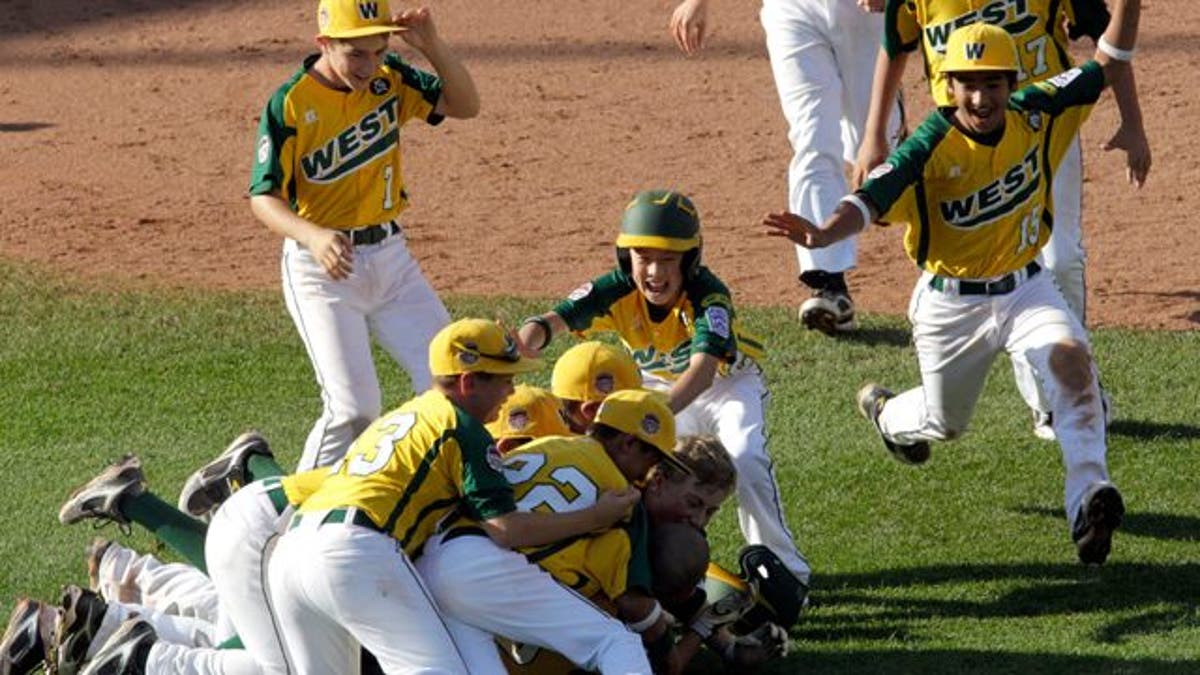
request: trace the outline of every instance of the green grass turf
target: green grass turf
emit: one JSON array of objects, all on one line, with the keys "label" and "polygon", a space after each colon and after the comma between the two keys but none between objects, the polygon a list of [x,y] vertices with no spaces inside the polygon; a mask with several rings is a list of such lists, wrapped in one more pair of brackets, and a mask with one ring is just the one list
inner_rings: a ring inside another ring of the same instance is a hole
[{"label": "green grass turf", "polygon": [[[853,393],[867,379],[901,389],[918,383],[906,325],[899,318],[868,316],[855,336],[835,341],[800,330],[790,309],[746,310],[749,327],[769,340],[771,352],[765,367],[773,396],[768,419],[774,457],[792,528],[815,569],[813,606],[793,633],[792,656],[766,672],[1200,672],[1200,408],[1200,334],[1101,330],[1093,338],[1118,415],[1109,437],[1110,472],[1124,492],[1129,512],[1107,566],[1091,570],[1077,564],[1061,508],[1062,472],[1058,447],[1035,439],[1005,359],[998,359],[967,436],[954,443],[935,446],[932,462],[919,469],[889,459],[871,428],[854,410]],[[0,607],[6,611],[18,594],[53,600],[61,583],[86,583],[82,550],[93,534],[89,525],[60,526],[55,513],[69,491],[125,451],[142,456],[151,486],[171,502],[186,475],[246,427],[257,427],[270,439],[285,465],[293,465],[320,404],[311,369],[277,292],[96,291],[22,266],[0,263],[0,532]],[[498,298],[453,298],[454,315],[506,316],[512,322],[545,304]],[[740,542],[732,508],[726,507],[711,530],[715,556],[732,565]],[[411,393],[398,367],[379,356],[386,406],[398,404]],[[156,544],[141,531],[124,537],[111,527],[101,533],[155,551]],[[701,672],[718,672],[717,663],[701,660]],[[531,378],[545,385],[548,370]]]}]

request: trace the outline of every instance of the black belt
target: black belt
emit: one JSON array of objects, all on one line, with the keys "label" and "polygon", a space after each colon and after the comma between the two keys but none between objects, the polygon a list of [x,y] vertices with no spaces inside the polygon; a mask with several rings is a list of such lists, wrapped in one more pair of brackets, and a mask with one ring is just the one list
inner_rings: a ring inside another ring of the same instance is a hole
[{"label": "black belt", "polygon": [[[1012,292],[1018,284],[1018,274],[1014,272],[995,280],[983,282],[979,281],[957,280],[957,294],[962,295],[1002,295]],[[928,285],[935,290],[943,291],[947,284],[947,277],[934,276]],[[1032,261],[1024,267],[1025,279],[1031,278],[1037,274],[1041,268],[1036,261]]]},{"label": "black belt", "polygon": [[442,537],[442,541],[447,542],[465,536],[479,536],[488,537],[487,533],[482,528],[475,526],[462,526],[447,531]]},{"label": "black belt", "polygon": [[[347,522],[348,513],[353,510],[353,515],[350,519],[350,524],[362,527],[385,534],[390,534],[381,529],[363,510],[346,508],[337,508],[327,511],[320,520],[319,525],[330,524],[338,524]],[[290,528],[296,528],[302,521],[305,514],[297,513],[292,520]]]},{"label": "black belt", "polygon": [[401,228],[396,222],[392,222],[343,231],[350,237],[352,244],[356,246],[376,244],[391,236],[400,232]]}]

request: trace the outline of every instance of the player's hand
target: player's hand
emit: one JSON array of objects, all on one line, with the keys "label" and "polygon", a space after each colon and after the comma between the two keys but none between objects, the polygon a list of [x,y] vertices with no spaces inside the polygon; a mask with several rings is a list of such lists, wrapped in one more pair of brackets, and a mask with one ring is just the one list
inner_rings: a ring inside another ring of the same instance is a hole
[{"label": "player's hand", "polygon": [[775,624],[767,622],[749,634],[737,637],[730,660],[732,664],[742,667],[756,667],[776,658],[780,658],[787,655],[790,642],[787,631]]},{"label": "player's hand", "polygon": [[768,236],[785,237],[796,244],[808,248],[821,248],[833,242],[826,241],[827,233],[806,219],[793,213],[786,212],[782,213],[768,213],[761,223],[768,228],[766,232]]},{"label": "player's hand", "polygon": [[871,170],[885,161],[888,155],[888,146],[886,139],[864,138],[860,146],[852,173],[851,181],[852,185],[851,192],[856,191],[865,183]]},{"label": "player's hand", "polygon": [[353,247],[348,236],[344,233],[331,229],[321,228],[310,237],[306,245],[309,251],[335,281],[347,278],[353,272]]},{"label": "player's hand", "polygon": [[392,18],[392,23],[401,28],[399,35],[404,42],[423,53],[432,48],[439,39],[430,9],[426,7],[419,7],[393,13]]},{"label": "player's hand", "polygon": [[1151,153],[1148,141],[1143,128],[1139,125],[1134,126],[1122,124],[1113,136],[1101,147],[1105,151],[1110,151],[1114,149],[1121,149],[1125,151],[1127,156],[1126,167],[1127,180],[1139,190],[1143,185],[1151,167]]},{"label": "player's hand", "polygon": [[857,0],[857,4],[859,8],[866,12],[879,13],[883,12],[885,4],[885,0]]},{"label": "player's hand", "polygon": [[593,508],[596,510],[597,518],[601,523],[598,528],[606,528],[627,516],[641,498],[641,493],[636,487],[628,487],[622,490],[608,490],[602,493]]},{"label": "player's hand", "polygon": [[688,56],[693,56],[703,47],[707,26],[707,0],[684,0],[675,8],[670,21],[670,31],[678,47]]}]

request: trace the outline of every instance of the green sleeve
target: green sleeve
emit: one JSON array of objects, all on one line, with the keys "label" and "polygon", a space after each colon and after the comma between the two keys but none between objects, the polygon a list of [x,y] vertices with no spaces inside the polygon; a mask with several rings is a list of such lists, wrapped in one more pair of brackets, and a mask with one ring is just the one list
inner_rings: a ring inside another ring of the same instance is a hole
[{"label": "green sleeve", "polygon": [[888,158],[885,162],[871,171],[867,180],[856,194],[866,198],[881,216],[887,213],[908,188],[922,180],[925,167],[937,147],[952,127],[941,111],[935,110],[926,119]]},{"label": "green sleeve", "polygon": [[419,93],[424,100],[431,106],[431,111],[426,119],[429,124],[434,125],[439,124],[445,117],[432,111],[436,106],[441,96],[443,85],[442,80],[436,75],[413,67],[406,62],[397,54],[389,52],[385,56],[384,61],[385,65],[399,73],[403,85]]},{"label": "green sleeve", "polygon": [[1054,115],[1061,115],[1070,108],[1078,106],[1090,106],[1097,101],[1105,85],[1105,79],[1102,67],[1093,59],[1078,67],[1072,68],[1046,80],[1025,87],[1015,92],[1010,99],[1011,106],[1025,112],[1039,111]]},{"label": "green sleeve", "polygon": [[692,353],[706,353],[731,364],[737,358],[737,340],[733,328],[735,314],[728,288],[713,274],[706,267],[701,267],[693,280],[688,283],[686,291],[692,310],[694,332],[691,345]]},{"label": "green sleeve", "polygon": [[460,447],[462,459],[463,509],[465,515],[476,520],[487,520],[516,510],[512,487],[502,472],[501,456],[491,436],[480,422],[458,410],[458,424],[454,436]]},{"label": "green sleeve", "polygon": [[596,318],[608,314],[610,307],[623,297],[636,290],[631,278],[618,268],[609,273],[596,278],[575,289],[565,300],[559,302],[552,310],[561,317],[571,330],[580,331],[588,329]]},{"label": "green sleeve", "polygon": [[650,556],[649,531],[650,527],[647,513],[642,503],[638,503],[635,507],[629,523],[625,526],[630,542],[630,558],[628,564],[626,589],[640,588],[649,593],[653,590],[652,570]]},{"label": "green sleeve", "polygon": [[279,89],[267,103],[261,116],[255,144],[255,154],[249,189],[249,195],[257,195],[273,193],[282,189],[285,175],[280,159],[284,143],[296,134],[296,129],[286,123],[285,102],[294,83],[294,79]]}]

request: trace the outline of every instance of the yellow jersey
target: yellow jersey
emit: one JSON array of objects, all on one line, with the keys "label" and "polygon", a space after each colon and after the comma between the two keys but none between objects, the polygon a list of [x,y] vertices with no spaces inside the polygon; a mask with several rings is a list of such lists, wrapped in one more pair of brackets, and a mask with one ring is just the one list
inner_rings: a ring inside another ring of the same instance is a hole
[{"label": "yellow jersey", "polygon": [[338,91],[321,84],[307,72],[320,55],[310,55],[291,79],[276,91],[261,114],[249,193],[253,195],[278,193],[299,216],[325,228],[350,229],[392,221],[407,206],[408,198],[403,178],[400,145],[400,128],[411,119],[420,118],[437,125],[443,118],[434,112],[443,85],[435,75],[413,68],[390,52],[366,87],[360,91]]},{"label": "yellow jersey", "polygon": [[443,394],[433,389],[375,420],[356,440],[344,458],[332,467],[318,489],[300,505],[299,514],[336,508],[355,507],[366,514],[378,529],[396,538],[406,553],[413,557],[444,517],[458,512],[473,520],[486,520],[516,510],[512,489],[502,472],[501,456],[483,425],[456,406]]},{"label": "yellow jersey", "polygon": [[651,307],[637,289],[631,277],[618,268],[579,287],[553,309],[572,330],[587,335],[607,331],[615,331],[644,373],[668,381],[674,381],[686,370],[694,353],[708,353],[721,361],[723,373],[742,356],[755,361],[763,356],[764,350],[762,341],[744,331],[738,323],[728,288],[707,268],[701,266],[693,277],[685,280],[683,292],[671,308]]},{"label": "yellow jersey", "polygon": [[1010,97],[1003,128],[995,138],[974,138],[951,124],[954,108],[937,109],[884,163],[877,167],[857,194],[876,207],[881,222],[908,222],[904,240],[905,250],[921,269],[936,274],[969,279],[986,279],[1018,270],[1034,259],[1048,239],[1053,225],[1052,175],[1105,85],[1103,69],[1093,60],[1081,66],[1017,91]]},{"label": "yellow jersey", "polygon": [[1036,83],[1066,70],[1072,66],[1067,49],[1068,40],[1086,35],[1098,40],[1111,18],[1103,0],[888,0],[885,6],[883,48],[890,57],[915,50],[920,44],[933,99],[938,106],[953,105],[945,76],[939,72],[949,35],[957,28],[980,21],[1004,27],[1014,38],[1019,58],[1018,84],[1023,85]]}]

